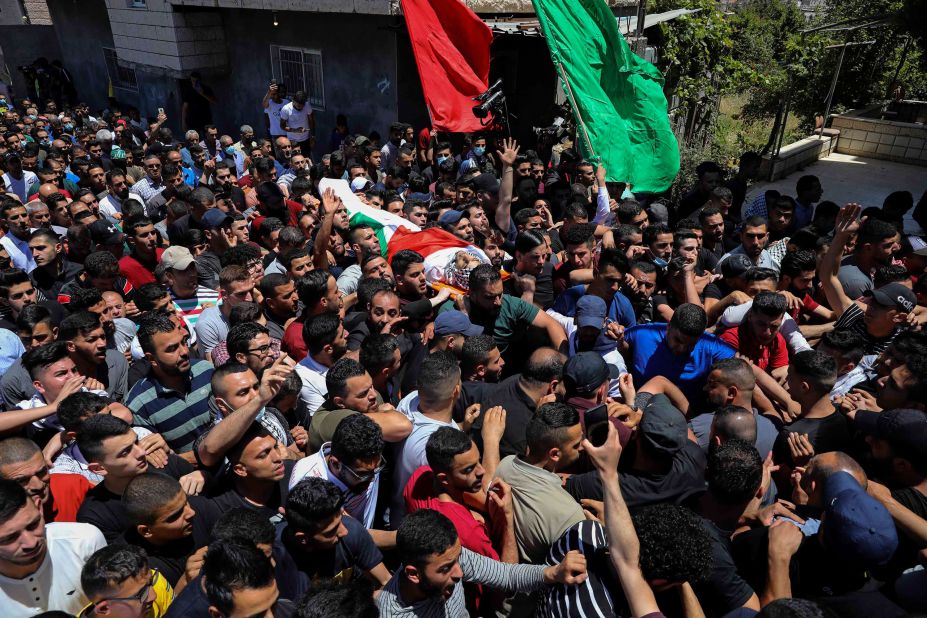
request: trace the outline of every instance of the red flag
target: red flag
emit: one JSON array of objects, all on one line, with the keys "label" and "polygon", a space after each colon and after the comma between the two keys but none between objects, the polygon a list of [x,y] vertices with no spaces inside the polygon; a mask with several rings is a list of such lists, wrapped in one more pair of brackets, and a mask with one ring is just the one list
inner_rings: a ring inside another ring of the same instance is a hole
[{"label": "red flag", "polygon": [[471,99],[487,90],[489,73],[492,32],[473,11],[460,0],[402,0],[402,6],[422,84],[425,99],[435,131],[468,132],[481,130],[480,120],[473,115],[472,108],[476,103]]}]

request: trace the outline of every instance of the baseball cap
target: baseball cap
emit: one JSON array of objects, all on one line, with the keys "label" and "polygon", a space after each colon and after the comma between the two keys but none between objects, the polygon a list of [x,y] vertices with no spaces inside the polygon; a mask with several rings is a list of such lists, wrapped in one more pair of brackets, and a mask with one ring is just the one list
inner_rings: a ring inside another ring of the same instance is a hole
[{"label": "baseball cap", "polygon": [[927,256],[927,242],[922,237],[916,236],[908,236],[907,240],[910,245],[913,254],[921,256]]},{"label": "baseball cap", "polygon": [[688,428],[686,419],[680,410],[675,407],[664,394],[655,394],[644,409],[639,428],[643,440],[652,450],[667,456],[671,456],[683,448],[688,438]]},{"label": "baseball cap", "polygon": [[358,148],[370,143],[370,141],[368,137],[361,135],[356,135],[353,140],[353,145]]},{"label": "baseball cap", "polygon": [[418,192],[409,194],[408,199],[411,200],[416,200],[421,201],[427,203],[431,202],[432,198],[432,194],[429,192],[423,192],[419,193]]},{"label": "baseball cap", "polygon": [[114,225],[105,220],[100,219],[90,224],[88,228],[93,242],[97,244],[110,245],[114,245],[121,244],[125,235],[118,230]]},{"label": "baseball cap", "polygon": [[484,330],[482,326],[472,324],[467,315],[460,311],[456,310],[449,310],[439,314],[434,323],[434,335],[441,337],[454,334],[461,334],[467,337],[482,334]]},{"label": "baseball cap", "polygon": [[567,393],[582,396],[591,395],[604,383],[619,376],[619,370],[616,366],[606,363],[600,354],[593,352],[580,352],[566,361],[563,370],[563,380]]},{"label": "baseball cap", "polygon": [[355,192],[367,190],[372,184],[368,179],[362,176],[360,176],[351,180],[351,188],[352,192]]},{"label": "baseball cap", "polygon": [[604,300],[598,296],[587,294],[578,299],[575,309],[575,324],[578,328],[589,327],[594,327],[600,330],[605,326],[607,312],[607,308]]},{"label": "baseball cap", "polygon": [[162,255],[160,263],[166,268],[171,268],[177,270],[186,270],[190,265],[194,263],[194,258],[190,251],[186,247],[175,245],[167,248]]},{"label": "baseball cap", "polygon": [[201,224],[204,229],[213,229],[223,227],[230,225],[234,220],[232,217],[218,208],[210,208],[203,216],[201,220]]},{"label": "baseball cap", "polygon": [[912,311],[917,303],[917,298],[913,291],[900,283],[889,283],[875,290],[865,290],[864,296],[871,297],[880,305],[908,312]]},{"label": "baseball cap", "polygon": [[902,408],[880,412],[858,410],[854,418],[854,424],[861,432],[888,441],[894,450],[900,450],[904,455],[911,454],[919,458],[927,457],[927,414],[919,410]]},{"label": "baseball cap", "polygon": [[481,174],[473,178],[472,182],[474,187],[477,192],[494,193],[498,193],[501,185],[499,180],[492,174],[481,173]]},{"label": "baseball cap", "polygon": [[463,217],[463,213],[461,211],[453,210],[449,210],[442,214],[438,219],[438,223],[442,225],[454,225],[458,223],[461,219]]},{"label": "baseball cap", "polygon": [[855,478],[847,472],[841,471],[827,478],[824,488],[824,500],[823,539],[826,548],[843,559],[856,564],[875,565],[884,564],[893,556],[898,544],[897,532],[891,516],[882,504],[868,494]]},{"label": "baseball cap", "polygon": [[730,278],[743,276],[750,268],[754,267],[753,263],[746,255],[736,254],[730,256],[720,264],[721,271],[723,278]]}]

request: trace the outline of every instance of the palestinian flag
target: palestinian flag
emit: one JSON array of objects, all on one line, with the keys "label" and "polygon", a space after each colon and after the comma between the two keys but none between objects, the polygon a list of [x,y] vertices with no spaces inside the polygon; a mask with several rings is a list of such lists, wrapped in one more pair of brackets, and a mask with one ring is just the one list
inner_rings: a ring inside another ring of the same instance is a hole
[{"label": "palestinian flag", "polygon": [[430,284],[445,283],[462,291],[466,286],[464,277],[469,273],[469,268],[454,268],[452,263],[459,252],[464,251],[483,263],[490,263],[489,258],[481,249],[462,240],[442,229],[434,227],[421,231],[414,232],[404,228],[398,229],[392,236],[387,248],[387,260],[391,260],[393,255],[402,250],[414,250],[424,257],[425,277]]},{"label": "palestinian flag", "polygon": [[385,256],[389,242],[397,231],[402,228],[410,232],[419,232],[420,228],[406,219],[383,210],[370,207],[362,203],[358,197],[353,193],[347,181],[342,179],[325,179],[319,181],[319,191],[321,195],[330,187],[342,201],[346,207],[351,225],[368,224],[374,229],[378,237],[381,250]]}]

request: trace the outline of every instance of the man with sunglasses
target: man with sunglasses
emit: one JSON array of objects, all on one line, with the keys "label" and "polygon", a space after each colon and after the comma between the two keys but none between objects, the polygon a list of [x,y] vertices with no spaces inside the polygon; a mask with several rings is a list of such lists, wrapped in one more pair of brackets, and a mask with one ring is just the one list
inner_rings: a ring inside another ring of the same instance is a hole
[{"label": "man with sunglasses", "polygon": [[79,613],[80,618],[89,618],[93,616],[118,616],[122,618],[162,618],[173,598],[173,592],[165,577],[156,569],[150,566],[148,556],[144,549],[131,545],[109,545],[95,552],[81,570],[81,584],[90,604]]},{"label": "man with sunglasses", "polygon": [[133,185],[130,192],[139,195],[146,203],[152,198],[159,194],[165,187],[161,172],[162,168],[162,163],[157,154],[149,153],[143,159],[144,168],[146,172],[146,176]]}]

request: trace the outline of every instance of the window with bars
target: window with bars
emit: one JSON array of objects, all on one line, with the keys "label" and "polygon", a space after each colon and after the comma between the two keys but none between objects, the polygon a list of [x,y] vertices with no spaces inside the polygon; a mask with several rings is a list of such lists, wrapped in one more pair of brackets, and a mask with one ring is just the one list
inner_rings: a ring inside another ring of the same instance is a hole
[{"label": "window with bars", "polygon": [[120,62],[115,49],[104,47],[103,52],[108,75],[112,83],[113,87],[136,92],[138,91],[138,83],[135,69],[131,68]]},{"label": "window with bars", "polygon": [[307,94],[310,105],[316,110],[324,110],[325,104],[322,61],[321,51],[316,50],[270,45],[272,77],[286,86],[287,91],[290,95],[301,90]]}]

